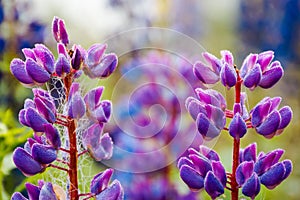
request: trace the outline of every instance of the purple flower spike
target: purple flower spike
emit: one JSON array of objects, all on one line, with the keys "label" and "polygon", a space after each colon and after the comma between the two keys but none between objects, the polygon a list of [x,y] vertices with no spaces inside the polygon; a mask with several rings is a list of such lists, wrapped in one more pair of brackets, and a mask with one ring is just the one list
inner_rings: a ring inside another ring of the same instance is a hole
[{"label": "purple flower spike", "polygon": [[48,182],[44,184],[41,189],[39,197],[39,200],[58,200],[56,195],[54,191],[54,189],[52,183]]},{"label": "purple flower spike", "polygon": [[122,200],[124,197],[124,192],[122,187],[119,181],[118,180],[114,180],[109,187],[96,196],[96,200]]},{"label": "purple flower spike", "polygon": [[182,165],[180,169],[180,176],[182,179],[188,186],[192,191],[197,191],[203,188],[204,186],[204,179],[196,170],[191,167],[187,165]]},{"label": "purple flower spike", "polygon": [[23,196],[20,192],[16,192],[12,195],[11,200],[29,200]]},{"label": "purple flower spike", "polygon": [[216,199],[216,198],[224,193],[224,187],[218,178],[214,175],[212,171],[209,171],[204,181],[204,187],[206,191],[210,196],[212,199]]},{"label": "purple flower spike", "polygon": [[50,78],[50,74],[43,68],[33,60],[30,58],[25,61],[25,68],[28,74],[35,82],[39,83],[43,83],[47,82]]},{"label": "purple flower spike", "polygon": [[79,92],[76,92],[70,99],[68,103],[69,103],[68,108],[68,116],[72,117],[70,118],[78,119],[84,116],[84,115],[86,111],[85,104],[82,97],[81,96]]},{"label": "purple flower spike", "polygon": [[10,70],[12,74],[16,77],[16,79],[26,86],[33,86],[34,84],[34,83],[33,79],[29,75],[26,70],[25,67],[25,62],[20,59],[16,58],[15,58],[11,61],[10,66]]},{"label": "purple flower spike", "polygon": [[243,186],[242,189],[242,193],[246,196],[251,197],[249,198],[253,199],[257,196],[260,191],[260,182],[258,177],[257,174],[253,173],[252,175],[246,182]]},{"label": "purple flower spike", "polygon": [[39,199],[40,192],[40,188],[30,183],[25,183],[25,186],[30,200],[31,199]]},{"label": "purple flower spike", "polygon": [[30,176],[34,175],[43,171],[43,168],[40,163],[39,163],[35,160],[33,158],[29,153],[22,148],[19,147],[14,151],[13,156],[13,160],[18,169],[20,169],[25,176]]},{"label": "purple flower spike", "polygon": [[47,140],[52,147],[57,150],[58,149],[61,147],[61,141],[59,133],[57,129],[51,124],[48,124],[44,125],[45,134],[47,139]]},{"label": "purple flower spike", "polygon": [[196,77],[204,84],[214,84],[218,82],[219,81],[219,77],[218,74],[209,67],[201,62],[196,62],[193,66],[193,72]]},{"label": "purple flower spike", "polygon": [[37,143],[32,146],[32,156],[34,159],[35,160],[42,164],[49,164],[54,161],[55,161],[57,157],[57,153],[55,149],[51,146],[47,146],[42,144],[40,144]]},{"label": "purple flower spike", "polygon": [[234,138],[241,138],[246,134],[247,130],[247,128],[246,124],[243,119],[240,113],[236,113],[233,118],[229,126],[229,131],[230,135]]},{"label": "purple flower spike", "polygon": [[114,170],[112,169],[108,169],[96,175],[92,180],[90,185],[90,189],[91,193],[95,194],[99,194],[100,193],[108,187],[109,183],[110,180]]},{"label": "purple flower spike", "polygon": [[63,54],[59,54],[59,56],[57,62],[55,64],[55,71],[58,76],[62,77],[66,74],[70,73],[71,69],[70,62],[68,60]]},{"label": "purple flower spike", "polygon": [[229,65],[228,63],[225,63],[220,73],[221,79],[222,84],[228,89],[234,86],[237,82],[237,75],[234,67]]}]

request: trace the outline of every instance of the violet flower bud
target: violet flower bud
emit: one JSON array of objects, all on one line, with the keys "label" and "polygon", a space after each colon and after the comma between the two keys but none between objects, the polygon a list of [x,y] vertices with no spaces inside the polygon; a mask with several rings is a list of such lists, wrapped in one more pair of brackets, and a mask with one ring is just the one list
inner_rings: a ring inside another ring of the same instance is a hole
[{"label": "violet flower bud", "polygon": [[119,181],[118,180],[114,180],[109,187],[96,196],[96,200],[104,200],[102,199],[109,200],[122,200],[124,197],[124,192],[122,187]]},{"label": "violet flower bud", "polygon": [[23,48],[22,51],[26,59],[29,58],[34,59],[32,60],[36,61],[36,57],[34,52],[33,49],[27,48]]},{"label": "violet flower bud", "polygon": [[58,76],[63,77],[67,74],[70,73],[71,69],[70,63],[66,57],[62,54],[59,54],[59,56],[55,64],[55,71]]},{"label": "violet flower bud", "polygon": [[87,56],[85,60],[85,64],[89,66],[89,67],[93,67],[100,64],[101,62],[101,60],[107,47],[107,45],[105,44],[93,44],[87,51]]},{"label": "violet flower bud", "polygon": [[216,199],[216,198],[224,193],[224,187],[217,177],[216,177],[212,171],[209,171],[206,177],[205,176],[204,185],[205,191],[209,194],[212,199]]},{"label": "violet flower bud", "polygon": [[15,58],[11,61],[10,65],[10,69],[11,73],[15,76],[18,81],[19,81],[24,85],[30,87],[34,85],[34,80],[30,77],[25,68],[25,62],[20,59],[16,58]]},{"label": "violet flower bud", "polygon": [[24,109],[19,112],[19,115],[20,123],[31,128],[36,132],[44,132],[44,125],[50,123],[46,121],[36,110],[32,108],[27,108],[29,109]]},{"label": "violet flower bud", "polygon": [[108,133],[102,135],[103,131],[103,125],[101,122],[100,124],[96,123],[89,127],[83,134],[83,146],[88,150],[90,154],[96,161],[100,161],[103,159],[109,159],[112,155],[113,147],[113,143],[111,138]]},{"label": "violet flower bud", "polygon": [[40,163],[33,159],[33,157],[26,151],[22,148],[19,147],[15,149],[13,153],[13,160],[18,169],[20,169],[22,173],[26,176],[31,176],[41,172],[45,169],[43,167]]},{"label": "violet flower bud", "polygon": [[251,69],[250,70],[246,75],[243,80],[244,80],[243,82],[245,86],[251,90],[254,90],[259,84],[261,80],[262,75],[261,68],[259,65],[260,64],[255,64],[253,68]]},{"label": "violet flower bud", "polygon": [[229,65],[228,63],[225,63],[221,70],[220,74],[221,78],[221,83],[228,89],[236,85],[237,81],[237,75],[234,67]]},{"label": "violet flower bud", "polygon": [[185,164],[180,167],[180,176],[181,178],[189,188],[193,191],[197,191],[203,188],[204,186],[204,179],[196,170],[189,166]]},{"label": "violet flower bud", "polygon": [[247,179],[247,180],[243,186],[242,189],[242,193],[246,196],[251,197],[249,198],[253,199],[257,196],[260,191],[260,181],[258,176],[256,175],[258,174],[253,173],[251,177]]},{"label": "violet flower bud", "polygon": [[52,32],[54,37],[57,42],[61,42],[65,45],[69,44],[69,41],[67,32],[65,26],[64,20],[61,19],[57,17],[54,17],[52,25]]},{"label": "violet flower bud", "polygon": [[57,150],[58,149],[61,147],[61,141],[59,133],[57,129],[51,124],[46,124],[45,126],[44,124],[45,135],[49,144],[55,149]]},{"label": "violet flower bud", "polygon": [[100,100],[104,89],[104,87],[102,86],[95,88],[91,90],[85,95],[84,100],[86,104],[88,110],[94,110],[98,107],[101,102]]},{"label": "violet flower bud", "polygon": [[13,194],[11,198],[11,200],[29,200],[23,196],[20,192],[16,192],[14,193]]},{"label": "violet flower bud", "polygon": [[198,97],[199,101],[205,103],[205,104],[209,104],[220,108],[224,111],[226,108],[226,101],[224,97],[223,97],[221,93],[220,93],[215,90],[211,89],[207,89],[205,90],[200,88],[196,88],[195,91]]},{"label": "violet flower bud", "polygon": [[231,122],[230,121],[229,129],[229,133],[232,137],[237,139],[241,138],[245,135],[247,131],[247,127],[245,122],[240,114],[241,113],[236,113],[233,118]]},{"label": "violet flower bud", "polygon": [[[33,49],[35,56],[36,60],[36,62],[40,65],[50,74],[52,74],[54,71],[54,57],[52,53],[45,45],[41,44],[35,44],[35,48]],[[35,62],[35,59],[33,59],[34,60]]]},{"label": "violet flower bud", "polygon": [[221,59],[219,59],[213,55],[207,52],[203,52],[205,53],[202,53],[202,57],[207,61],[205,62],[208,62],[212,68],[213,71],[219,76],[220,71],[222,66],[222,64],[220,60]]},{"label": "violet flower bud", "polygon": [[196,77],[204,84],[214,84],[218,82],[219,80],[219,78],[218,73],[217,73],[214,71],[208,66],[199,61],[193,65],[193,72]]},{"label": "violet flower bud", "polygon": [[34,159],[35,160],[42,164],[49,164],[56,160],[57,156],[57,154],[56,150],[51,146],[37,143],[32,146],[32,156]]},{"label": "violet flower bud", "polygon": [[84,58],[81,53],[79,49],[80,48],[76,48],[73,54],[71,61],[71,65],[73,69],[78,70],[79,70],[83,61],[83,57]]},{"label": "violet flower bud", "polygon": [[37,83],[45,83],[50,79],[50,75],[49,72],[48,72],[36,62],[30,58],[27,58],[25,62],[25,68],[29,76]]},{"label": "violet flower bud", "polygon": [[71,86],[69,94],[68,105],[68,116],[75,119],[79,119],[79,118],[83,117],[86,111],[86,107],[83,99],[80,94],[79,88],[79,84],[77,83],[73,83]]},{"label": "violet flower bud", "polygon": [[44,103],[42,98],[36,97],[34,98],[34,102],[39,113],[41,115],[50,123],[54,123],[56,121],[56,117],[54,112]]},{"label": "violet flower bud", "polygon": [[91,193],[95,194],[99,194],[100,193],[108,187],[109,183],[110,180],[114,170],[112,169],[108,169],[104,171],[99,173],[100,174],[95,175],[91,182],[90,187],[90,189]]},{"label": "violet flower bud", "polygon": [[241,163],[245,161],[251,161],[256,162],[257,146],[256,148],[257,144],[255,143],[253,143],[249,145],[245,148],[240,150],[240,161]]},{"label": "violet flower bud", "polygon": [[39,200],[58,200],[53,187],[52,183],[48,182],[46,182],[42,187],[40,191]]},{"label": "violet flower bud", "polygon": [[31,199],[39,199],[40,192],[40,188],[39,187],[34,185],[30,183],[25,183],[25,186],[30,200]]}]

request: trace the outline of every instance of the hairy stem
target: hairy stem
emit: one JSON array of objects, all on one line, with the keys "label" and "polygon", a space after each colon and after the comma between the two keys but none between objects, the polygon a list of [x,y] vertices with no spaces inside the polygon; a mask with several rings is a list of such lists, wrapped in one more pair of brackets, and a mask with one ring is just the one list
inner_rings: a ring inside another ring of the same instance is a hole
[{"label": "hairy stem", "polygon": [[[70,145],[69,154],[70,158],[68,175],[69,175],[70,186],[69,189],[70,200],[77,200],[79,199],[78,188],[78,174],[77,170],[78,160],[77,141],[76,134],[76,123],[74,119],[68,119],[68,125],[67,125],[69,140]],[[64,78],[64,82],[66,93],[66,100],[68,100],[70,88],[72,84],[73,74],[74,73],[71,73]]]},{"label": "hairy stem", "polygon": [[[232,167],[231,186],[231,199],[234,200],[238,200],[239,189],[236,180],[236,170],[239,164],[239,160],[240,142],[240,138],[234,138],[233,145],[233,154]],[[237,82],[235,86],[235,103],[240,103],[241,93],[241,86],[242,80],[240,76],[239,72],[236,68],[237,80]]]}]

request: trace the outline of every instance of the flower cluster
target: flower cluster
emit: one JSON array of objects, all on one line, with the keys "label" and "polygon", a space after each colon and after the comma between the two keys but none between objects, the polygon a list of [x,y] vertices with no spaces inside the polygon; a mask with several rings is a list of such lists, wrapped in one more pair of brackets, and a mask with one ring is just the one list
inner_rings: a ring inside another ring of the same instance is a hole
[{"label": "flower cluster", "polygon": [[240,151],[240,163],[237,169],[236,174],[237,182],[242,189],[242,193],[246,196],[253,198],[259,193],[260,189],[260,184],[264,185],[269,189],[273,189],[289,176],[292,170],[292,163],[290,160],[286,160],[279,162],[279,160],[282,156],[285,151],[281,149],[277,149],[267,153],[261,152],[256,157],[256,142],[248,146],[244,149]]},{"label": "flower cluster", "polygon": [[[111,114],[111,102],[107,100],[101,100],[101,98],[104,87],[100,86],[90,90],[83,97],[80,83],[74,81],[84,73],[91,78],[107,78],[116,68],[118,59],[114,53],[105,54],[107,45],[103,44],[94,44],[87,50],[76,44],[70,49],[68,49],[69,40],[65,25],[63,20],[55,17],[52,25],[52,29],[54,37],[57,42],[57,48],[58,56],[56,60],[51,51],[44,44],[36,44],[34,48],[26,48],[22,49],[25,59],[24,61],[18,58],[14,58],[11,62],[10,67],[11,72],[21,83],[27,87],[33,87],[34,98],[25,100],[24,107],[19,113],[19,120],[21,124],[31,128],[34,132],[34,136],[25,143],[24,148],[18,147],[13,154],[13,160],[16,166],[22,171],[24,175],[29,176],[44,172],[46,168],[50,167],[65,171],[68,175],[69,179],[67,184],[68,192],[61,197],[51,183],[46,183],[40,182],[38,186],[34,186],[28,183],[26,187],[30,199],[79,199],[79,196],[86,196],[86,199],[90,198],[115,200],[123,199],[123,190],[119,182],[116,180],[109,185],[109,181],[114,170],[109,169],[96,175],[92,180],[90,186],[90,193],[79,193],[78,189],[77,170],[79,156],[88,153],[97,161],[104,159],[109,159],[112,155],[113,144],[111,138],[108,133],[103,134],[104,125],[108,122]],[[54,101],[57,96],[53,96],[52,92],[38,88],[46,84],[49,86],[53,80],[59,80],[62,87],[61,101]],[[84,120],[86,129],[82,132],[78,132],[77,127]],[[26,199],[19,193],[15,193],[11,199]],[[67,134],[67,141],[62,143],[61,137],[66,138]]]},{"label": "flower cluster", "polygon": [[[249,111],[245,105],[247,98],[246,94],[241,89],[242,85],[252,90],[259,86],[264,89],[273,87],[280,79],[283,75],[283,70],[279,61],[272,61],[275,54],[271,51],[266,51],[259,54],[250,54],[244,60],[240,70],[235,66],[233,57],[230,51],[221,51],[221,60],[206,51],[202,55],[207,64],[200,61],[196,62],[193,67],[194,75],[198,78],[200,82],[206,85],[215,84],[219,81],[228,89],[235,87],[235,101],[232,109],[228,108],[225,99],[222,94],[212,89],[195,89],[196,97],[188,97],[186,100],[186,107],[191,116],[195,120],[199,132],[205,140],[210,140],[219,136],[222,130],[227,131],[234,140],[233,155],[233,164],[232,173],[228,173],[230,188],[232,192],[233,198],[237,198],[239,187],[242,187],[242,191],[244,195],[254,198],[260,192],[260,183],[271,189],[287,178],[292,169],[292,163],[288,160],[278,163],[278,161],[284,150],[275,150],[267,154],[260,154],[256,159],[256,144],[250,145],[239,155],[240,139],[244,137],[248,129],[254,128],[257,133],[269,139],[282,133],[292,119],[292,111],[289,106],[285,106],[278,108],[281,101],[281,97],[266,97]],[[180,169],[180,175],[184,182],[192,189],[201,189],[203,186],[207,192],[213,199],[224,193],[225,184],[219,176],[224,173],[214,172],[213,163],[219,159],[213,161],[197,154],[193,153],[189,149],[189,158],[181,158],[178,165]],[[207,189],[205,185],[209,185],[213,183],[214,189]],[[226,127],[226,118],[230,119],[228,127]],[[213,172],[208,172],[203,169],[209,169]],[[249,152],[252,153],[250,158]],[[221,166],[220,162],[217,166]]]},{"label": "flower cluster", "polygon": [[188,185],[191,190],[196,191],[204,188],[207,193],[214,199],[224,193],[224,189],[226,186],[227,178],[225,169],[222,164],[218,155],[215,151],[211,150],[204,146],[200,146],[199,152],[192,148],[188,149],[188,157],[182,157],[178,162],[178,167],[180,170],[180,175],[183,181]]}]

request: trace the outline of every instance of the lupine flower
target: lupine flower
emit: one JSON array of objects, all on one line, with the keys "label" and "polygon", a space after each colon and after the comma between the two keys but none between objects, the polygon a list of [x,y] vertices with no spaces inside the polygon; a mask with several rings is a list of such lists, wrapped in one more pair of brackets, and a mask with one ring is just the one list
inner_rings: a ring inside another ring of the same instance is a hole
[{"label": "lupine flower", "polygon": [[292,118],[292,111],[290,107],[289,106],[285,106],[278,110],[278,107],[281,101],[281,97],[275,97],[273,98],[267,97],[262,100],[250,111],[251,117],[251,122],[252,126],[256,129],[257,132],[267,138],[271,138],[282,133],[283,129],[289,124]]},{"label": "lupine flower", "polygon": [[221,131],[224,127],[226,122],[224,111],[226,107],[226,102],[224,98],[221,94],[214,90],[205,90],[198,88],[196,92],[198,96],[198,99],[191,97],[187,98],[186,103],[186,107],[189,112],[193,118],[196,122],[199,132],[204,138],[209,139],[215,138],[219,135]]},{"label": "lupine flower", "polygon": [[260,190],[260,184],[264,185],[269,189],[273,189],[289,176],[292,170],[292,164],[290,160],[286,160],[279,162],[279,160],[283,154],[285,150],[277,149],[272,151],[266,154],[262,152],[256,157],[256,142],[248,146],[244,149],[240,151],[240,164],[236,172],[237,183],[242,187],[242,193],[245,195],[254,199]]},{"label": "lupine flower", "polygon": [[222,56],[221,60],[222,64],[223,64],[221,69],[220,74],[221,83],[228,89],[232,87],[236,84],[237,80],[237,76],[236,71],[234,65],[234,60],[233,56],[230,51],[224,50],[220,52]]},{"label": "lupine flower", "polygon": [[83,99],[80,93],[79,87],[79,83],[73,83],[70,90],[68,102],[68,116],[72,118],[78,119],[84,116],[84,115],[86,111],[86,107]]},{"label": "lupine flower", "polygon": [[104,122],[104,123],[108,122],[109,119],[111,114],[111,102],[107,100],[100,101],[101,97],[104,87],[99,87],[91,90],[85,95],[84,100],[86,104],[87,108],[87,114],[91,121],[92,120],[100,123]]},{"label": "lupine flower", "polygon": [[123,199],[124,194],[123,189],[119,181],[118,180],[114,180],[110,185],[109,182],[110,181],[113,171],[113,169],[108,169],[104,171],[94,176],[94,177],[91,182],[90,187],[91,193],[95,196],[97,200],[105,199],[106,200],[119,200]]},{"label": "lupine flower", "polygon": [[56,160],[57,156],[57,150],[61,144],[59,135],[56,135],[57,131],[52,125],[48,124],[44,126],[46,126],[47,134],[44,136],[35,136],[36,140],[32,139],[28,139],[23,148],[18,147],[13,154],[13,160],[16,166],[27,176],[31,176],[44,171],[48,164],[49,164]]},{"label": "lupine flower", "polygon": [[100,161],[103,159],[107,159],[111,158],[113,149],[113,143],[111,138],[108,133],[103,134],[103,123],[96,123],[92,125],[83,133],[83,146],[88,150],[90,154],[96,161]]},{"label": "lupine flower", "polygon": [[235,102],[233,111],[234,116],[229,125],[229,133],[232,137],[237,138],[241,138],[245,135],[247,131],[247,127],[245,121],[245,116],[247,116],[247,113],[246,115],[242,112],[247,112],[242,108],[243,106],[241,105],[244,105],[244,100],[243,98],[241,103],[236,103]]},{"label": "lupine flower", "polygon": [[52,25],[52,32],[55,39],[58,43],[60,42],[64,44],[65,45],[67,45],[69,42],[68,36],[65,25],[64,20],[60,19],[61,18],[54,17]]},{"label": "lupine flower", "polygon": [[274,57],[274,52],[272,51],[266,51],[259,54],[250,54],[244,61],[240,72],[242,77],[244,81],[244,85],[252,90],[256,87],[259,86],[263,88],[269,88],[276,84],[280,79],[283,75],[283,70],[281,65],[279,61],[275,61],[271,62]]},{"label": "lupine flower", "polygon": [[[30,200],[61,200],[66,199],[66,195],[58,185],[53,185],[52,183],[48,182],[46,182],[46,183],[40,180],[38,186],[36,186],[30,183],[26,183],[25,186]],[[21,193],[17,192],[16,192],[12,195],[11,200],[28,200],[28,199],[24,197]]]},{"label": "lupine flower", "polygon": [[107,47],[107,45],[101,44],[95,44],[90,47],[87,51],[87,53],[84,64],[84,68],[83,69],[86,75],[87,75],[91,78],[105,78],[111,75],[111,74],[116,68],[118,60],[116,55],[114,53],[106,54],[104,53]]},{"label": "lupine flower", "polygon": [[204,146],[200,146],[200,150],[199,152],[192,148],[187,151],[189,152],[188,157],[182,157],[178,162],[178,167],[180,170],[180,175],[183,181],[189,186],[191,190],[196,191],[200,190],[200,189],[204,188],[209,195],[214,199],[224,193],[224,188],[226,184],[227,179],[225,170],[222,164],[219,160],[218,154],[212,150],[210,150]]}]

